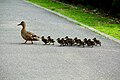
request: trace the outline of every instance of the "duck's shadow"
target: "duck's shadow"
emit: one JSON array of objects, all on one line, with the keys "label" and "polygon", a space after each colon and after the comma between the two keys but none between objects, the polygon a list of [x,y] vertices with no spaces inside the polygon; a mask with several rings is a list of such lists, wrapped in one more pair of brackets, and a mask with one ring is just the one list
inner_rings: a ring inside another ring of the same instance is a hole
[{"label": "duck's shadow", "polygon": [[32,43],[10,43],[8,44],[15,45],[41,45],[37,43],[30,44]]}]

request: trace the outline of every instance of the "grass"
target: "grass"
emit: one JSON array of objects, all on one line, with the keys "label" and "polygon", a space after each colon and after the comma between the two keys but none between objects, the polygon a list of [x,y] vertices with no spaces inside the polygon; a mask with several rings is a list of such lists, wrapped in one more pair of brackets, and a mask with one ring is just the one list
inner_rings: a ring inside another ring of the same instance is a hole
[{"label": "grass", "polygon": [[60,3],[52,2],[52,0],[26,0],[32,2],[36,4],[44,7],[49,9],[60,13],[73,19],[83,23],[84,24],[85,24],[96,29],[100,31],[116,38],[120,40],[120,24],[112,23],[113,24],[109,23],[113,21],[113,20],[100,16],[96,14],[88,13],[83,10],[85,8],[81,7],[77,7],[64,4]]}]

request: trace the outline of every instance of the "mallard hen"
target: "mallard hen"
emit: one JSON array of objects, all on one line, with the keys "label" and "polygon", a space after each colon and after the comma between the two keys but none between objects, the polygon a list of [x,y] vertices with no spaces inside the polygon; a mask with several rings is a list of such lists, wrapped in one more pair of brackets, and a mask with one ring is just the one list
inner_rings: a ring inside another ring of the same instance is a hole
[{"label": "mallard hen", "polygon": [[17,25],[20,26],[21,25],[22,26],[21,35],[24,40],[26,40],[25,43],[27,43],[27,41],[31,41],[32,45],[33,43],[33,41],[39,41],[39,37],[33,33],[31,32],[26,31],[26,24],[23,20],[20,24]]}]

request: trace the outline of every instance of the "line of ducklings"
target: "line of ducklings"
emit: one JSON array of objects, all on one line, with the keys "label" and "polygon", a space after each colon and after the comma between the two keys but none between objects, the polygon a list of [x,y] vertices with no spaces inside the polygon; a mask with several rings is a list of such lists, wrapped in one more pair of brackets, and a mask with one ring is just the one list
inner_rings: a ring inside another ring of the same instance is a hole
[{"label": "line of ducklings", "polygon": [[[61,46],[83,46],[81,47],[90,46],[91,47],[99,45],[100,47],[101,45],[101,41],[95,38],[91,39],[84,38],[83,40],[80,39],[76,37],[74,39],[70,38],[67,36],[64,38],[57,38],[56,42],[57,41],[60,45]],[[53,46],[55,42],[54,38],[53,40],[49,35],[46,39],[43,35],[41,38],[41,39],[44,43],[45,44],[53,44]]]}]

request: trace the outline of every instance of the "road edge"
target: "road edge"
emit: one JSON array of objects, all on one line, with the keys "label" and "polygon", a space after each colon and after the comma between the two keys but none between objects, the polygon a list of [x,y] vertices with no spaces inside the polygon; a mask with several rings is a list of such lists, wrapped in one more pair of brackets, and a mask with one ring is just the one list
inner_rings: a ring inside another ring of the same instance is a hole
[{"label": "road edge", "polygon": [[60,17],[64,18],[69,21],[74,23],[80,25],[80,27],[83,27],[88,29],[94,32],[107,38],[116,42],[120,44],[120,40],[117,39],[111,36],[97,30],[89,26],[77,21],[70,18],[57,12],[51,10],[36,4],[26,0],[22,0],[25,2],[33,5],[37,7],[41,8],[50,12]]}]

